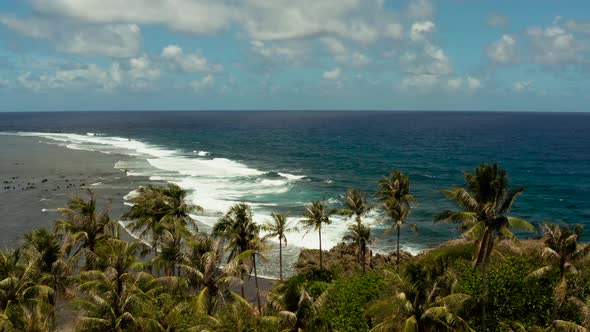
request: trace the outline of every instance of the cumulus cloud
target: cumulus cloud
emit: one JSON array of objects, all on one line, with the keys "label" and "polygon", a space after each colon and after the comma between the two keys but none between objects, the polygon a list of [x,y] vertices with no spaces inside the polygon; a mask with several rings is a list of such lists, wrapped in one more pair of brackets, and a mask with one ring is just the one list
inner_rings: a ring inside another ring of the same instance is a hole
[{"label": "cumulus cloud", "polygon": [[508,23],[508,19],[507,17],[496,14],[490,14],[488,17],[487,24],[492,27],[496,28],[506,26]]},{"label": "cumulus cloud", "polygon": [[575,32],[587,34],[590,34],[590,20],[569,20],[565,22],[564,26],[569,30]]},{"label": "cumulus cloud", "polygon": [[275,44],[268,45],[261,41],[257,40],[250,41],[251,50],[256,54],[274,62],[279,62],[283,61],[290,64],[300,64],[305,56],[304,49],[299,47],[294,47],[282,46]]},{"label": "cumulus cloud", "polygon": [[511,35],[505,34],[499,40],[495,41],[488,46],[487,51],[487,55],[494,63],[504,64],[516,61],[515,60],[515,51],[517,43],[515,37]]},{"label": "cumulus cloud", "polygon": [[193,89],[197,91],[201,91],[204,89],[211,87],[214,83],[214,77],[210,73],[199,80],[192,81],[190,85]]},{"label": "cumulus cloud", "polygon": [[414,41],[419,41],[424,39],[425,38],[425,34],[429,33],[435,30],[435,24],[431,21],[421,21],[417,22],[414,22],[411,27],[410,34],[410,39]]},{"label": "cumulus cloud", "polygon": [[464,78],[460,77],[452,78],[447,81],[447,89],[454,91],[458,90],[464,87],[470,91],[474,91],[479,89],[483,87],[480,79],[468,76]]},{"label": "cumulus cloud", "polygon": [[580,60],[578,52],[582,50],[583,46],[577,41],[572,33],[559,26],[555,25],[544,29],[539,27],[532,27],[527,30],[527,34],[530,39],[532,47],[532,56],[534,61],[542,63],[551,64],[569,62],[573,62]]},{"label": "cumulus cloud", "polygon": [[98,55],[114,57],[131,57],[137,55],[141,48],[141,30],[137,25],[133,24],[82,25],[76,22],[52,20],[45,18],[31,18],[23,19],[10,15],[0,15],[0,23],[26,37],[46,40],[53,44],[58,51],[66,53],[89,55]]},{"label": "cumulus cloud", "polygon": [[109,72],[101,69],[95,64],[79,65],[58,70],[51,74],[47,74],[35,75],[30,72],[27,72],[17,77],[17,81],[23,88],[36,91],[51,89],[84,88],[97,88],[103,90],[111,90],[115,85]]},{"label": "cumulus cloud", "polygon": [[463,83],[463,79],[459,77],[457,78],[450,79],[447,81],[447,85],[448,89],[453,90],[458,90],[462,87]]},{"label": "cumulus cloud", "polygon": [[236,9],[221,1],[209,0],[128,0],[124,1],[116,0],[31,0],[36,11],[45,14],[68,17],[87,22],[104,24],[121,23],[146,24],[163,24],[174,30],[197,34],[211,34],[224,29],[231,23],[236,14]]},{"label": "cumulus cloud", "polygon": [[476,78],[469,76],[468,76],[466,80],[467,80],[467,87],[471,90],[476,90],[482,88],[483,86],[480,80]]},{"label": "cumulus cloud", "polygon": [[407,52],[400,57],[400,67],[406,72],[415,75],[444,75],[452,73],[452,67],[449,58],[442,49],[427,42],[423,47],[422,52],[419,54],[415,52]]},{"label": "cumulus cloud", "polygon": [[339,67],[329,71],[325,71],[322,76],[324,79],[329,80],[339,80],[341,77],[341,73],[342,75],[341,67],[340,69]]},{"label": "cumulus cloud", "polygon": [[162,51],[161,56],[171,64],[174,69],[185,72],[218,72],[223,70],[223,66],[219,64],[210,64],[207,59],[199,54],[185,54],[181,47],[174,45],[167,45]]}]

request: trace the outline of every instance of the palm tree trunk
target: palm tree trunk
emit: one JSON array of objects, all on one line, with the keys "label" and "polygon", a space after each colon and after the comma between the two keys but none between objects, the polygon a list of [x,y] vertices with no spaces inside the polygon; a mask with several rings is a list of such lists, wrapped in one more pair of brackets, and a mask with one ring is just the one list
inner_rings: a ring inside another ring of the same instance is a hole
[{"label": "palm tree trunk", "polygon": [[259,287],[257,274],[256,261],[256,256],[255,252],[252,256],[253,267],[255,278],[256,293],[258,310],[259,310],[259,313],[261,313],[261,305]]},{"label": "palm tree trunk", "polygon": [[279,237],[279,261],[280,277],[280,281],[283,281],[282,264],[282,239],[283,238]]},{"label": "palm tree trunk", "polygon": [[482,263],[482,295],[483,299],[482,304],[482,331],[487,331],[486,322],[486,313],[487,291],[487,262]]},{"label": "palm tree trunk", "polygon": [[398,223],[397,228],[397,245],[396,262],[397,269],[399,272],[400,260],[400,226]]},{"label": "palm tree trunk", "polygon": [[321,231],[321,222],[319,225],[319,242],[320,260],[320,270],[323,270],[323,257],[322,248]]},{"label": "palm tree trunk", "polygon": [[363,273],[366,273],[366,244],[363,244],[361,249],[362,259],[362,269]]},{"label": "palm tree trunk", "polygon": [[241,294],[242,298],[245,298],[245,288],[244,281],[245,283],[244,273],[242,272],[240,272],[240,277],[242,281],[241,284]]}]

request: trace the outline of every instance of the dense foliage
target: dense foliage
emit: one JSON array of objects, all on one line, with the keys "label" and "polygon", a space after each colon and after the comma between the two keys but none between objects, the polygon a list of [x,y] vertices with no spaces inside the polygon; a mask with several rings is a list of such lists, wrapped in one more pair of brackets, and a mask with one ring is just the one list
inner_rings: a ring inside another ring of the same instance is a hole
[{"label": "dense foliage", "polygon": [[[185,202],[186,193],[175,185],[142,188],[133,200],[134,205],[125,216],[151,246],[139,241],[126,241],[120,238],[118,226],[107,213],[98,211],[96,197],[90,191],[87,197],[75,196],[61,212],[63,218],[56,222],[53,232],[41,228],[25,234],[20,248],[0,252],[0,331],[202,331],[511,331],[543,330],[552,331],[587,331],[590,327],[590,267],[588,261],[590,246],[577,243],[583,228],[552,224],[542,226],[543,239],[518,241],[513,238],[510,228],[532,229],[527,222],[506,215],[523,189],[510,190],[505,172],[496,165],[483,164],[473,173],[466,172],[467,188],[455,187],[445,193],[456,202],[460,210],[442,212],[438,219],[460,223],[466,231],[463,240],[454,240],[414,257],[395,252],[377,268],[369,251],[371,231],[362,219],[370,209],[365,194],[351,189],[346,193],[341,210],[333,209],[324,202],[313,202],[304,208],[302,226],[321,235],[321,226],[332,222],[329,217],[335,212],[355,218],[345,239],[357,255],[348,255],[357,269],[342,269],[344,265],[322,264],[323,256],[339,256],[331,252],[321,253],[316,261],[308,258],[298,264],[313,266],[283,281],[275,281],[272,291],[260,292],[256,267],[269,246],[267,238],[278,238],[281,247],[286,244],[284,234],[292,228],[284,215],[274,215],[274,221],[261,229],[269,231],[268,237],[260,237],[261,227],[253,220],[251,208],[240,202],[222,216],[210,235],[199,232],[188,213],[202,209]],[[398,231],[410,214],[413,197],[409,192],[409,178],[395,171],[380,181],[380,209],[391,229]],[[244,285],[250,274],[255,280],[256,306],[245,299]]]}]

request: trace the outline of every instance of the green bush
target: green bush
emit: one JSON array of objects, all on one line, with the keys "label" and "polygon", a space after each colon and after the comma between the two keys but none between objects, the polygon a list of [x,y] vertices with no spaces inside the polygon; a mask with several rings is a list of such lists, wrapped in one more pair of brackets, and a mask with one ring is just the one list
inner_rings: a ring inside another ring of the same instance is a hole
[{"label": "green bush", "polygon": [[383,289],[384,283],[383,278],[377,274],[372,273],[348,279],[341,279],[333,282],[328,291],[326,314],[327,319],[330,321],[334,329],[338,331],[368,331],[369,327],[364,314],[365,307],[371,301],[377,298]]},{"label": "green bush", "polygon": [[[519,322],[528,327],[535,325],[542,326],[548,326],[551,321],[554,303],[553,298],[553,288],[557,279],[557,272],[542,278],[527,278],[528,274],[544,264],[527,257],[513,256],[507,256],[503,258],[497,257],[492,260],[488,267],[487,278],[488,282],[488,295],[486,304],[487,316],[486,320],[488,329],[494,331],[501,331],[499,324],[503,322]],[[477,305],[472,308],[467,315],[472,326],[481,326],[481,303],[482,281],[480,268],[474,271],[469,261],[463,260],[455,263],[455,268],[459,277],[459,291],[470,295],[478,299]],[[574,321],[578,320],[577,310],[568,303],[564,303],[559,312],[559,319]]]}]

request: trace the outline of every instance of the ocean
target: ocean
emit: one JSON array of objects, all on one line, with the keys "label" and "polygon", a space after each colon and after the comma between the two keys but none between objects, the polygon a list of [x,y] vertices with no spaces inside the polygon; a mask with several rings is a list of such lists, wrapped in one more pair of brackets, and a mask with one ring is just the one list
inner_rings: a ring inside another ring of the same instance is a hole
[{"label": "ocean", "polygon": [[[189,191],[189,200],[205,208],[205,212],[195,217],[206,232],[232,204],[245,201],[253,206],[256,222],[268,221],[271,212],[288,212],[294,224],[301,219],[304,204],[317,199],[325,200],[337,208],[345,191],[350,188],[362,189],[374,202],[378,180],[395,168],[408,175],[411,181],[411,191],[417,200],[407,221],[417,225],[418,232],[403,231],[401,239],[402,249],[415,253],[461,234],[452,225],[434,224],[432,219],[439,211],[453,206],[440,191],[464,183],[463,170],[472,170],[482,162],[497,162],[508,171],[513,186],[524,185],[526,190],[514,206],[512,214],[538,225],[549,220],[571,224],[590,224],[590,114],[578,113],[408,112],[301,112],[297,111],[273,112],[244,111],[238,112],[170,112],[72,112],[50,113],[0,113],[0,132],[42,137],[69,148],[134,156],[133,162],[120,162],[112,166],[127,171],[128,176],[143,175],[155,180],[174,182]],[[382,232],[389,225],[383,222],[377,210],[365,219],[373,229],[375,239],[370,248],[377,252],[389,252],[395,247],[394,234]],[[342,240],[350,221],[334,216],[333,224],[323,229],[323,248],[329,248]],[[288,234],[288,245],[293,248],[318,248],[317,233],[301,231]],[[590,241],[590,225],[582,238]]]}]

